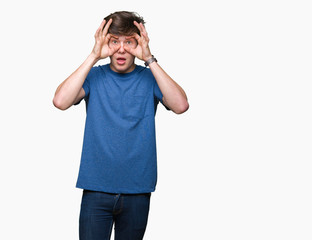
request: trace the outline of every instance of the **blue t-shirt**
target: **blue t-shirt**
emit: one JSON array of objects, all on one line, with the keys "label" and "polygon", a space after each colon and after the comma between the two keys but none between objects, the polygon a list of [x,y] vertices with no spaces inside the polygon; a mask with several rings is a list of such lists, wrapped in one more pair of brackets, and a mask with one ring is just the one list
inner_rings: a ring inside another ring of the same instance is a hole
[{"label": "blue t-shirt", "polygon": [[86,103],[86,119],[84,137],[81,159],[79,174],[76,187],[89,190],[100,191],[111,193],[127,193],[129,194],[154,192],[157,179],[157,163],[155,127],[155,115],[159,101],[162,103],[163,96],[155,79],[150,69],[136,65],[135,69],[129,73],[122,74],[112,71],[109,64],[100,66],[93,67],[89,73],[83,85],[85,93],[84,99]]}]

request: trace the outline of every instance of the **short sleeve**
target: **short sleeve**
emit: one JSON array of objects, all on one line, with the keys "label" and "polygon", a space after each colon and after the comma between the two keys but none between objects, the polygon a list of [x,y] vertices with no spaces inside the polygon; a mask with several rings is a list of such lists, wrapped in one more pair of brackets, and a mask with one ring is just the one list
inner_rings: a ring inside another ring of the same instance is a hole
[{"label": "short sleeve", "polygon": [[172,110],[166,106],[163,102],[162,100],[163,96],[163,95],[155,79],[154,84],[154,94],[155,98],[163,104],[167,110]]},{"label": "short sleeve", "polygon": [[[86,78],[83,84],[82,88],[83,88],[85,92],[85,96],[86,97],[82,98],[86,100],[88,98],[90,91],[90,80],[89,82],[90,77],[90,73],[89,73]],[[82,99],[80,101],[73,105],[77,105],[80,104],[80,103]]]},{"label": "short sleeve", "polygon": [[90,89],[90,85],[88,75],[84,82],[82,88],[84,89],[85,93],[85,98],[89,96]]}]

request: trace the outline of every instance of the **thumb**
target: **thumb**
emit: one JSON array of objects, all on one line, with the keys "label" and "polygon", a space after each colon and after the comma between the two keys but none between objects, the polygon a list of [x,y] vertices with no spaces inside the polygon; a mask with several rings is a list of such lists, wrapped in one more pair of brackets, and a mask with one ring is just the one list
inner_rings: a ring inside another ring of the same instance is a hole
[{"label": "thumb", "polygon": [[129,46],[124,46],[124,49],[129,53],[135,56],[135,50],[132,48],[127,47]]},{"label": "thumb", "polygon": [[109,45],[110,53],[109,55],[111,56],[116,53],[119,49],[119,47],[115,47],[117,46],[113,47],[115,46],[111,47]]}]

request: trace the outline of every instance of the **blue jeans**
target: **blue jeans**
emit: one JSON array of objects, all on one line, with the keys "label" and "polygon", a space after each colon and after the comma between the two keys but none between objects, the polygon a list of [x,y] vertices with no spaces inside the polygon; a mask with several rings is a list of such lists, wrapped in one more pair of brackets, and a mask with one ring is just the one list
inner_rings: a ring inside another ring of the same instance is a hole
[{"label": "blue jeans", "polygon": [[115,225],[115,240],[142,240],[144,235],[147,224],[151,193],[141,194],[113,194],[95,191],[83,190],[79,223],[79,236],[80,240],[109,240],[111,236],[112,226]]}]

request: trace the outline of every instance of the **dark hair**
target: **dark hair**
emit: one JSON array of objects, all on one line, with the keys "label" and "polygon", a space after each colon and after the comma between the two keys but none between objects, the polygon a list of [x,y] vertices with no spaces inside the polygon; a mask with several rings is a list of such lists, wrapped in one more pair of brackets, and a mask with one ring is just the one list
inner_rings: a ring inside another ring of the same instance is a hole
[{"label": "dark hair", "polygon": [[137,32],[140,36],[140,32],[139,29],[135,26],[133,22],[136,21],[136,22],[144,24],[145,23],[142,17],[137,14],[138,13],[132,12],[123,11],[119,11],[114,13],[113,13],[104,18],[107,23],[111,17],[113,21],[109,28],[108,33],[116,35],[122,35],[129,36]]}]

